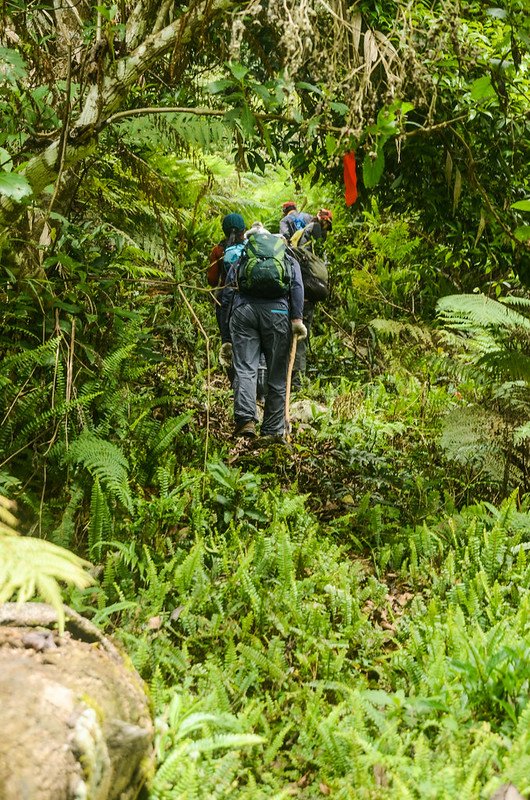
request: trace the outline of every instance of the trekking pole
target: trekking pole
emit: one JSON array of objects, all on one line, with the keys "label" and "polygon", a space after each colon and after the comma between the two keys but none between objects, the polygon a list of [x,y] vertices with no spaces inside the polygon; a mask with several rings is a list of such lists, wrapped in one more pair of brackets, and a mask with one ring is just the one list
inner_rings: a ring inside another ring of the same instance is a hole
[{"label": "trekking pole", "polygon": [[291,432],[290,411],[290,400],[292,376],[296,353],[297,348],[298,336],[294,334],[291,348],[287,372],[286,385],[285,408],[285,418],[286,438],[289,440]]}]

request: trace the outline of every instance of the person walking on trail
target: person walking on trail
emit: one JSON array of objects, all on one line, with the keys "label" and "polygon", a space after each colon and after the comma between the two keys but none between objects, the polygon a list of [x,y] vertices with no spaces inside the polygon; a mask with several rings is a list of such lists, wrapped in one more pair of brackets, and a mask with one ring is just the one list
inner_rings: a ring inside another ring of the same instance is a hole
[{"label": "person walking on trail", "polygon": [[295,201],[288,201],[282,204],[282,218],[279,225],[279,233],[290,243],[292,237],[297,231],[302,229],[313,221],[314,217],[308,213],[298,211]]},{"label": "person walking on trail", "polygon": [[301,376],[305,373],[307,365],[307,346],[310,340],[310,333],[314,318],[316,303],[326,299],[328,292],[326,259],[323,246],[328,234],[332,229],[332,212],[322,207],[306,226],[296,231],[291,237],[290,243],[300,263],[304,287],[304,304],[303,321],[308,333],[307,338],[299,342],[294,363],[292,385],[294,390],[300,389],[301,383]]},{"label": "person walking on trail", "polygon": [[226,281],[227,271],[230,260],[237,260],[243,246],[245,230],[245,221],[241,214],[233,212],[225,216],[222,221],[222,228],[225,238],[212,248],[209,257],[209,266],[207,274],[207,282],[214,290],[215,307],[218,326],[221,332],[222,295]]},{"label": "person walking on trail", "polygon": [[235,376],[233,380],[235,437],[255,438],[257,421],[256,396],[260,352],[264,353],[268,374],[268,387],[260,433],[264,436],[283,441],[285,433],[285,409],[287,369],[292,337],[303,339],[307,332],[302,320],[304,293],[299,264],[288,251],[284,239],[265,230],[261,225],[258,230],[254,227],[249,233],[241,258],[229,268],[222,300],[222,338],[221,357],[226,360],[232,357]]}]

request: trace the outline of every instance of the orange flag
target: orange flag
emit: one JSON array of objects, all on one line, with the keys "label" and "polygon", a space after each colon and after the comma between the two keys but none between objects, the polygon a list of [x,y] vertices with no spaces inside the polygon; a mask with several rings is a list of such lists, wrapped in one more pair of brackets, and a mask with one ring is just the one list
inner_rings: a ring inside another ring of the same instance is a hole
[{"label": "orange flag", "polygon": [[344,181],[345,187],[345,201],[347,206],[354,204],[358,196],[357,188],[356,165],[355,155],[353,151],[350,151],[343,156]]}]

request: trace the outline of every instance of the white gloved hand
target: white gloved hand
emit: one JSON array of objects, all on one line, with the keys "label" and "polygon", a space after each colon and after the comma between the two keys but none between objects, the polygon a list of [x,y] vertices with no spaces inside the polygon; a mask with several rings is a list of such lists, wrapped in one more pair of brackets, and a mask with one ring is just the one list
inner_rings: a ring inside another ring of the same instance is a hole
[{"label": "white gloved hand", "polygon": [[302,320],[300,319],[294,319],[291,321],[292,333],[295,337],[299,340],[304,340],[307,336],[307,329]]},{"label": "white gloved hand", "polygon": [[219,354],[219,362],[222,367],[229,368],[232,364],[232,360],[233,350],[231,342],[225,342],[221,346]]}]

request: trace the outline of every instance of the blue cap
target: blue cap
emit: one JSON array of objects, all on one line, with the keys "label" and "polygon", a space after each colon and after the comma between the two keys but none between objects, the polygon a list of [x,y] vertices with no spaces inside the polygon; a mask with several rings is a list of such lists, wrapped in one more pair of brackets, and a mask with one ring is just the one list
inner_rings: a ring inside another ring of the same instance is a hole
[{"label": "blue cap", "polygon": [[246,227],[242,215],[235,213],[230,213],[223,218],[222,225],[222,229],[226,236],[229,236],[232,230],[239,231],[244,231]]}]

